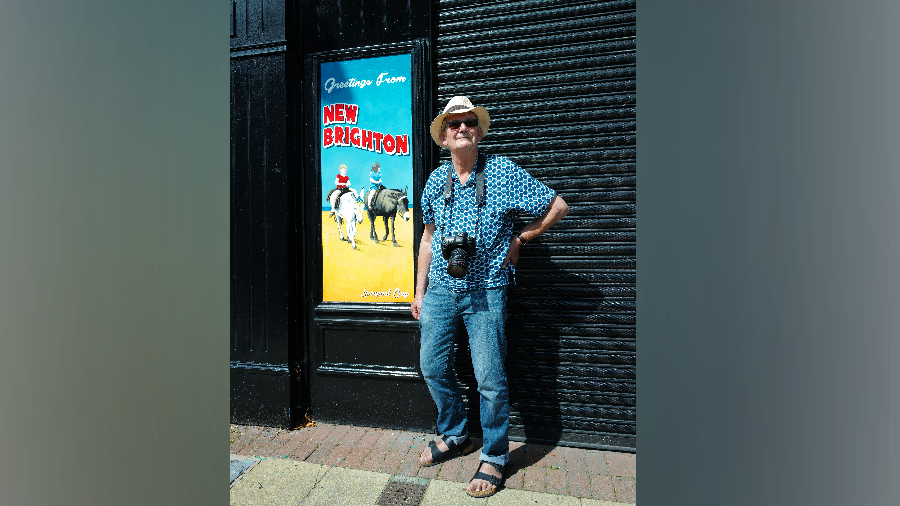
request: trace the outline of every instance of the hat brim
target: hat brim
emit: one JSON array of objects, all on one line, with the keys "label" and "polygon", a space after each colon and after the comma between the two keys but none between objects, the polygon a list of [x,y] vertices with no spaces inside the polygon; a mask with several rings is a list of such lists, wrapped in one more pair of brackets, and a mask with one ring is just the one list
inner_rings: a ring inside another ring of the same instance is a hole
[{"label": "hat brim", "polygon": [[443,149],[447,149],[440,140],[441,127],[446,116],[453,114],[457,114],[469,112],[473,112],[479,120],[479,126],[482,130],[482,138],[486,137],[490,123],[490,118],[486,109],[481,106],[477,106],[470,109],[464,109],[456,110],[452,112],[439,114],[433,121],[430,127],[430,132],[433,139],[436,144]]}]

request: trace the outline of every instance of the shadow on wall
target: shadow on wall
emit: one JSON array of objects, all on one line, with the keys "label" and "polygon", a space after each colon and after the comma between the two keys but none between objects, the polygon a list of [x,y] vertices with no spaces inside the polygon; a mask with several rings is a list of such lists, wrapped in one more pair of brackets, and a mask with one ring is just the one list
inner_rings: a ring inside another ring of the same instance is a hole
[{"label": "shadow on wall", "polygon": [[[510,285],[507,328],[508,352],[506,367],[510,383],[510,434],[512,439],[549,445],[560,443],[606,447],[629,446],[626,439],[635,437],[635,344],[633,304],[623,304],[620,299],[633,300],[634,285],[609,283],[611,274],[563,269],[555,264],[546,246],[536,243],[531,245],[535,257],[521,263],[517,272],[517,286]],[[455,365],[467,405],[470,433],[480,434],[479,399],[473,374],[467,333],[461,324],[459,335]]]}]

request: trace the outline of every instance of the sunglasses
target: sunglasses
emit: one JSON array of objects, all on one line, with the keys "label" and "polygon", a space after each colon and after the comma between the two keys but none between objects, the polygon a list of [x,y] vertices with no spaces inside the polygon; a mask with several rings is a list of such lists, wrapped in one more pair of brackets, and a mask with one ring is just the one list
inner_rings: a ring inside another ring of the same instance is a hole
[{"label": "sunglasses", "polygon": [[464,120],[455,120],[447,121],[447,126],[452,130],[458,130],[462,124],[465,124],[467,128],[472,129],[478,126],[478,120],[475,118],[468,118]]}]

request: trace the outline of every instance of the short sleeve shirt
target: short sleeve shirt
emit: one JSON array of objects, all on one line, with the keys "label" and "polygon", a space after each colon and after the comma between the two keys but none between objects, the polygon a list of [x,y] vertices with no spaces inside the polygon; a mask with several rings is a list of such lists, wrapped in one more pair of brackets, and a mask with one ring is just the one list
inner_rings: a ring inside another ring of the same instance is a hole
[{"label": "short sleeve shirt", "polygon": [[436,229],[431,245],[432,259],[429,272],[429,280],[456,292],[507,285],[511,265],[500,268],[507,254],[514,224],[513,218],[522,212],[537,216],[544,214],[556,193],[506,157],[495,155],[485,155],[485,201],[481,208],[476,241],[476,257],[470,260],[465,279],[452,278],[447,272],[447,262],[441,254],[441,237],[461,234],[464,230],[470,237],[476,232],[476,179],[474,172],[463,186],[453,170],[453,200],[446,210],[443,195],[449,166],[453,162],[447,162],[433,171],[427,180],[421,202],[424,224],[435,223]]},{"label": "short sleeve shirt", "polygon": [[370,181],[370,189],[376,189],[382,181],[381,173],[378,171],[372,170],[369,175]]},{"label": "short sleeve shirt", "polygon": [[342,188],[347,187],[349,182],[349,176],[346,176],[338,174],[336,178],[337,183],[337,187]]}]

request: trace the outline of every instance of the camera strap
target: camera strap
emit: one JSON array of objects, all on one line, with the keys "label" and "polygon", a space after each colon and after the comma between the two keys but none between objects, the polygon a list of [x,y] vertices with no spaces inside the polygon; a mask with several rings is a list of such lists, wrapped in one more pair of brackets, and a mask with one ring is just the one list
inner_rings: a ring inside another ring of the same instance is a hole
[{"label": "camera strap", "polygon": [[[474,235],[477,242],[477,234],[480,223],[480,210],[486,198],[484,189],[485,185],[485,167],[486,159],[483,153],[479,153],[475,169],[476,187],[476,225]],[[444,223],[446,223],[446,213],[453,200],[453,177],[454,167],[452,161],[448,165],[448,170],[444,193],[444,209],[442,214],[444,218],[441,224],[441,237],[444,237]]]}]

